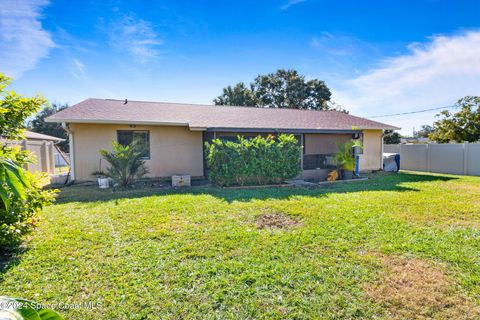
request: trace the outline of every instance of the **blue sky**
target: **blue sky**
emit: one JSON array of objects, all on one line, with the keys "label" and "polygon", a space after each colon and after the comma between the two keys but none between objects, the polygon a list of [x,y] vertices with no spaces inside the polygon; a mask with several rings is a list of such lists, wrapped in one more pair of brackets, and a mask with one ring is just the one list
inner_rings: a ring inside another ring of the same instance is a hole
[{"label": "blue sky", "polygon": [[[223,87],[240,81],[249,82],[259,73],[272,72],[279,68],[294,68],[309,78],[323,79],[334,93],[333,99],[356,115],[369,116],[405,112],[450,105],[463,95],[480,95],[480,1],[404,0],[358,1],[288,0],[254,1],[88,1],[0,0],[0,71],[15,78],[14,89],[23,94],[42,93],[49,101],[73,104],[89,97],[200,103],[210,103]],[[403,133],[410,133],[413,127],[433,123],[435,112],[403,116],[385,117],[374,119],[401,126]]]}]

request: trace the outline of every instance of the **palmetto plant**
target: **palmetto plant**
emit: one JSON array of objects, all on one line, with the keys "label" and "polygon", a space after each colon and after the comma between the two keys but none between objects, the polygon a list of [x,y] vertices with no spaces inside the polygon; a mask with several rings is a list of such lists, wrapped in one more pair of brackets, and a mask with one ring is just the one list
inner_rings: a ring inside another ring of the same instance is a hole
[{"label": "palmetto plant", "polygon": [[125,146],[116,142],[112,142],[112,151],[110,151],[103,149],[99,151],[102,156],[110,165],[105,172],[106,175],[111,178],[121,187],[129,187],[137,179],[142,177],[149,172],[145,165],[144,154],[142,151],[142,147],[140,143],[134,141],[134,142],[129,145]]},{"label": "palmetto plant", "polygon": [[39,304],[32,301],[21,299],[16,298],[4,297],[0,296],[0,319],[10,320],[64,320],[59,314],[52,310],[44,308]]},{"label": "palmetto plant", "polygon": [[352,154],[353,148],[358,147],[363,148],[360,142],[355,141],[351,140],[345,143],[337,143],[338,152],[334,156],[334,160],[337,166],[341,169],[348,171],[353,171],[355,168],[355,159]]}]

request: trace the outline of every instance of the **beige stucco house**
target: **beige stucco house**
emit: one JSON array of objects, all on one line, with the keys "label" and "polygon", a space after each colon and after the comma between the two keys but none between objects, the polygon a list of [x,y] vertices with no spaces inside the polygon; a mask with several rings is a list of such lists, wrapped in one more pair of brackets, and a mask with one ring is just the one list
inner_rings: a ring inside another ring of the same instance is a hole
[{"label": "beige stucco house", "polygon": [[107,164],[102,161],[98,150],[111,148],[111,142],[129,143],[135,138],[141,138],[145,143],[146,149],[145,158],[151,177],[168,177],[178,174],[187,174],[193,177],[205,177],[207,173],[204,156],[204,143],[215,138],[231,139],[238,135],[249,135],[287,133],[294,134],[303,146],[302,163],[302,174],[303,178],[324,177],[328,171],[332,154],[336,152],[336,143],[353,139],[360,139],[364,146],[359,163],[361,171],[378,170],[382,168],[383,130],[398,128],[385,124],[335,111],[320,111],[203,105],[100,99],[87,99],[48,118],[48,122],[60,122],[69,134],[72,180],[93,180],[92,172],[104,169]]}]

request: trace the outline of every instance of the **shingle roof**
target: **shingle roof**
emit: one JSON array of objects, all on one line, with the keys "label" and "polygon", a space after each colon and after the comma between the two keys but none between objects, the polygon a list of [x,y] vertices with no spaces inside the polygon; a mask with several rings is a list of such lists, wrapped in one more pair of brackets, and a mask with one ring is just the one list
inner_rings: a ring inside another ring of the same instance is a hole
[{"label": "shingle roof", "polygon": [[195,130],[210,128],[251,129],[308,130],[350,130],[354,128],[363,129],[400,129],[393,126],[335,111],[318,111],[287,109],[277,109],[246,107],[220,106],[140,101],[129,101],[125,104],[124,100],[100,99],[90,98],[57,113],[47,118],[47,122],[96,123],[158,124],[167,125],[183,125]]},{"label": "shingle roof", "polygon": [[52,136],[39,133],[30,131],[25,131],[25,138],[31,140],[38,140],[57,141],[64,141],[65,139],[60,138]]}]

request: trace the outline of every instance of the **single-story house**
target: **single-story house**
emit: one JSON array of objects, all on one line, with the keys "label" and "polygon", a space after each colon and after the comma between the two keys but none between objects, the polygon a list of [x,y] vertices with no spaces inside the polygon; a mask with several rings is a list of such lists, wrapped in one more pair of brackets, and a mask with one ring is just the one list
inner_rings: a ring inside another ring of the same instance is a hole
[{"label": "single-story house", "polygon": [[31,131],[25,131],[24,135],[25,139],[17,141],[12,141],[0,138],[0,142],[12,145],[20,146],[22,150],[28,150],[34,155],[36,159],[35,163],[29,163],[25,165],[25,169],[33,173],[36,172],[44,172],[50,174],[55,174],[55,162],[54,155],[56,151],[55,144],[65,140],[64,139]]},{"label": "single-story house", "polygon": [[204,154],[204,143],[215,138],[231,139],[239,135],[249,136],[263,134],[291,133],[295,135],[303,147],[303,154],[299,155],[302,160],[302,178],[320,178],[326,176],[331,157],[336,151],[336,142],[344,142],[353,138],[360,139],[364,146],[359,162],[361,171],[378,170],[382,168],[383,130],[399,129],[390,125],[377,122],[336,111],[320,111],[204,105],[103,99],[87,99],[47,118],[47,122],[60,122],[69,133],[72,180],[93,180],[92,173],[104,169],[107,164],[102,162],[98,150],[111,148],[112,140],[126,145],[134,139],[141,139],[146,144],[145,158],[151,177],[168,177],[178,174],[187,174],[193,177],[205,177],[207,173]]}]

